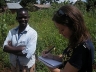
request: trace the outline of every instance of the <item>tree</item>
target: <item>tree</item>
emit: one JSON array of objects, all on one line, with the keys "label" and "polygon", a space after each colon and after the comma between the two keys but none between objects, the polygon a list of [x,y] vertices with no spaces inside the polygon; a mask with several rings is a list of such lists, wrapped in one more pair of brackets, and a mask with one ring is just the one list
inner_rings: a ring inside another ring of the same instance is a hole
[{"label": "tree", "polygon": [[0,8],[3,8],[1,7],[6,5],[6,4],[4,0],[0,0]]},{"label": "tree", "polygon": [[85,10],[89,11],[95,7],[96,5],[96,0],[87,0],[86,7],[87,9]]},{"label": "tree", "polygon": [[36,3],[36,0],[22,0],[20,4],[24,7],[26,7],[28,3],[34,3],[32,4]]}]

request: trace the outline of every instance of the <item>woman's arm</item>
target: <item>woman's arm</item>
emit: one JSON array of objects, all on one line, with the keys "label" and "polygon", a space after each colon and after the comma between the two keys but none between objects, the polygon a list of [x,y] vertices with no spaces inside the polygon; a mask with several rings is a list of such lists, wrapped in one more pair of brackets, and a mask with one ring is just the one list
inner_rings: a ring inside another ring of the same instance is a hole
[{"label": "woman's arm", "polygon": [[50,68],[48,67],[51,72],[78,72],[79,69],[78,69],[73,66],[68,62],[67,63],[64,68],[64,69],[52,68]]}]

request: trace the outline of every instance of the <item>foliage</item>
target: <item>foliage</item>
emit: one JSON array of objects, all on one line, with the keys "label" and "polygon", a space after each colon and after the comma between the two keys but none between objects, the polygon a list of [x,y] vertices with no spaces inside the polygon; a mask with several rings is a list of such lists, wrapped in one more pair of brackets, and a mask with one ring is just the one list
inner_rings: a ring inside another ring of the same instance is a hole
[{"label": "foliage", "polygon": [[37,10],[33,3],[28,3],[26,7],[29,11],[34,12],[32,11],[37,11]]},{"label": "foliage", "polygon": [[86,0],[89,4],[93,4],[96,0]]},{"label": "foliage", "polygon": [[32,4],[36,3],[36,0],[22,0],[20,4],[24,7],[25,7],[29,4],[27,3],[34,3]]},{"label": "foliage", "polygon": [[7,35],[8,30],[8,26],[9,27],[15,24],[16,23],[15,16],[16,15],[13,16],[9,10],[5,12],[6,13],[1,14],[0,21],[1,19],[0,26],[0,46],[4,44],[3,43]]},{"label": "foliage", "polygon": [[3,67],[3,68],[6,67],[10,67],[8,56],[8,54],[2,51],[1,47],[0,50],[0,64],[2,61]]},{"label": "foliage", "polygon": [[6,5],[5,0],[0,0],[0,8],[5,5]]},{"label": "foliage", "polygon": [[[29,12],[30,16],[29,24],[37,31],[38,35],[37,48],[36,52],[36,56],[42,55],[41,54],[42,50],[44,50],[48,48],[49,46],[53,46],[54,44],[55,48],[52,52],[54,54],[61,54],[64,48],[66,48],[67,44],[67,40],[61,36],[58,32],[58,31],[52,21],[52,17],[54,12],[55,11],[60,7],[63,5],[67,4],[66,3],[56,4],[57,3],[52,3],[52,4],[51,8],[42,10],[40,10],[33,12]],[[80,3],[84,6],[79,7],[81,6],[77,4],[79,3],[75,4],[82,12],[86,23],[86,25],[88,29],[89,30],[92,37],[92,40],[94,44],[94,45],[96,49],[96,19],[95,21],[96,17],[96,13],[95,9],[89,12],[86,11],[85,3]],[[15,28],[16,22],[15,17],[17,16],[14,14],[9,13],[11,12],[7,12],[3,14],[0,17],[1,21],[0,26],[1,26],[0,31],[2,30],[4,33],[4,35],[1,31],[0,34],[1,35],[3,35],[1,36],[0,35],[0,40],[1,38],[0,42],[4,42],[4,40],[9,29],[13,28],[14,26]],[[47,66],[46,68],[45,65],[40,62],[37,59],[36,62],[36,72],[48,72]],[[8,54],[3,52],[1,48],[3,46],[0,46],[0,53],[3,53],[1,54],[0,54],[0,58],[2,58],[3,56],[4,65],[10,66],[8,60]],[[1,45],[3,45],[2,43]],[[3,39],[2,37],[3,36]]]}]

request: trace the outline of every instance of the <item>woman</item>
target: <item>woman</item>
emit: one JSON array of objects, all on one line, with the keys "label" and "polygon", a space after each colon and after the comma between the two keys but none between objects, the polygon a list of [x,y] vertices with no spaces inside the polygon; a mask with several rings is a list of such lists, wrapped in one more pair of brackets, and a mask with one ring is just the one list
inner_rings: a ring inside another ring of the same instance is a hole
[{"label": "woman", "polygon": [[64,5],[66,6],[62,6],[54,15],[52,19],[55,24],[55,25],[58,29],[60,34],[62,34],[64,37],[68,39],[69,43],[68,42],[68,46],[64,51],[62,55],[63,56],[56,56],[49,53],[47,55],[45,50],[44,52],[43,50],[42,55],[44,57],[46,57],[60,61],[62,61],[62,63],[63,63],[61,67],[56,68],[52,68],[48,67],[51,72],[92,72],[92,67],[93,55],[92,55],[94,51],[94,48],[92,43],[90,39],[90,35],[86,28],[82,14],[79,9],[72,5]]}]

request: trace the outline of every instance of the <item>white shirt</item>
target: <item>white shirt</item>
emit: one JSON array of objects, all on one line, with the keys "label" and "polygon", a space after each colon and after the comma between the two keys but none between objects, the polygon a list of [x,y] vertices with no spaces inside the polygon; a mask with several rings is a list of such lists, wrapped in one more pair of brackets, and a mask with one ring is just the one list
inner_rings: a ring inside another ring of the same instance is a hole
[{"label": "white shirt", "polygon": [[[26,46],[24,50],[22,52],[23,54],[27,53],[26,57],[22,56],[18,56],[19,61],[21,65],[26,66],[28,66],[28,68],[32,67],[32,66],[35,62],[35,54],[34,54],[36,49],[37,37],[37,32],[32,28],[31,28],[28,24],[26,28],[23,32],[22,31],[18,37],[18,27],[14,28],[8,31],[10,32],[8,34],[5,41],[4,42],[3,48],[5,45],[8,45],[8,41],[11,41],[12,42],[12,46],[19,46],[22,45],[20,46],[25,45]],[[17,56],[13,54],[10,54],[10,63],[14,66],[16,66],[16,60]]]}]

